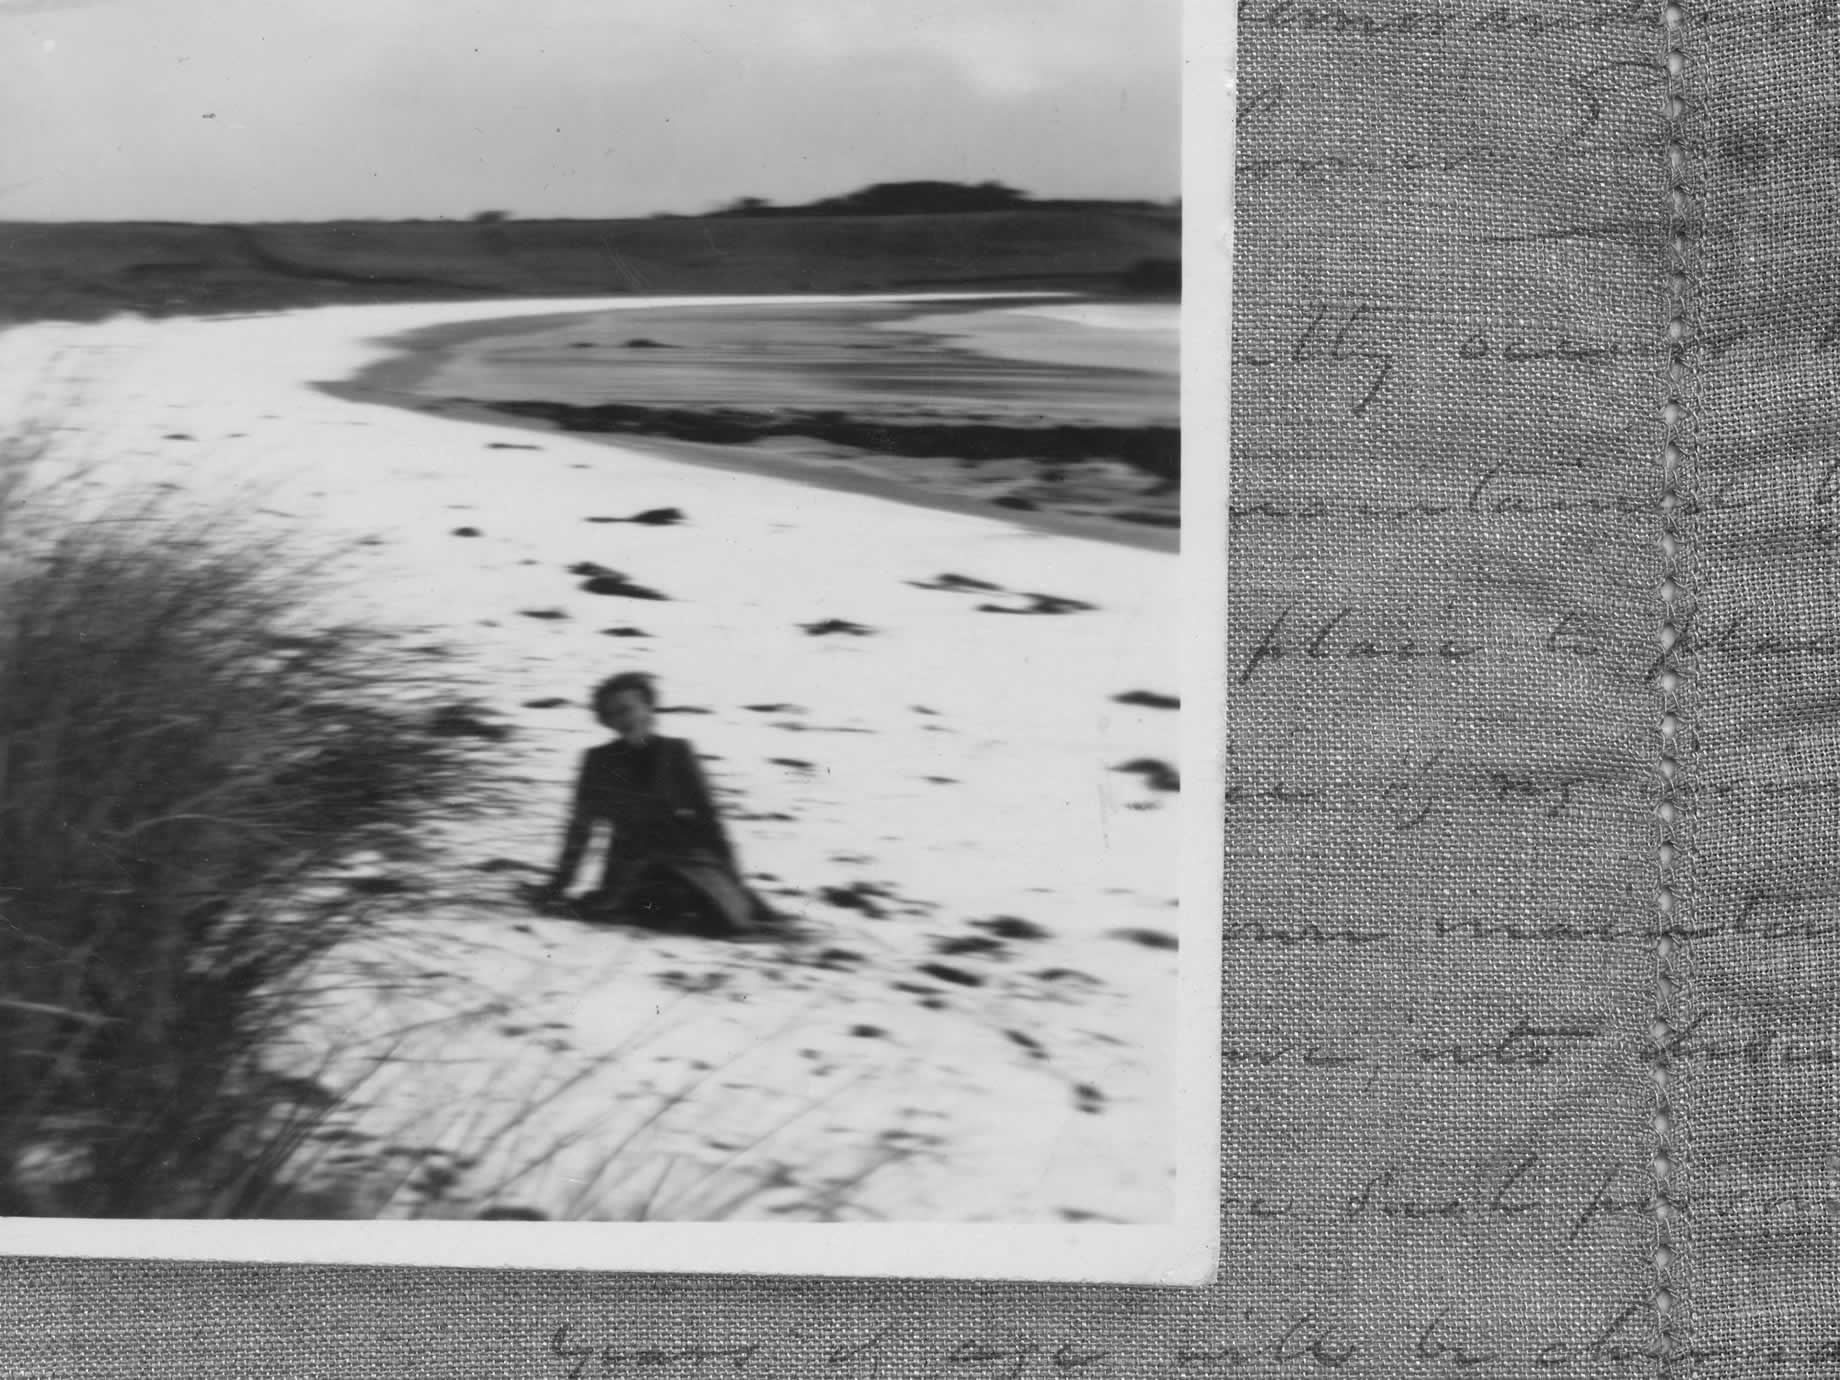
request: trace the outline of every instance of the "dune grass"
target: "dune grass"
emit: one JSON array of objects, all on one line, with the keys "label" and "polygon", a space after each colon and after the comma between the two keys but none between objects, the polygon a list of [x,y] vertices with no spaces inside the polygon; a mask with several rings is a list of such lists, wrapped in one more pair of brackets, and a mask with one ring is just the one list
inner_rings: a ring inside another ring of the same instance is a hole
[{"label": "dune grass", "polygon": [[432,733],[407,660],[386,633],[313,627],[303,614],[310,582],[296,563],[196,526],[193,516],[150,504],[75,519],[28,479],[44,447],[30,434],[0,444],[0,797],[0,1213],[117,1216],[237,1215],[264,1199],[303,1126],[331,1096],[308,1079],[278,1077],[263,1066],[263,1050],[296,1016],[310,966],[367,921],[363,900],[326,883],[355,859],[411,857],[427,820],[463,808],[478,791],[477,745]]},{"label": "dune grass", "polygon": [[[464,993],[420,976],[430,932],[415,916],[445,924],[447,898],[413,880],[440,869],[445,825],[504,807],[492,740],[446,729],[473,710],[391,631],[320,623],[313,551],[174,501],[89,497],[96,474],[55,455],[56,426],[0,433],[0,1215],[185,1218],[538,1215],[515,1200],[537,1187],[545,1216],[726,1219],[788,1179],[762,1151],[839,1091],[803,1099],[715,1165],[683,1163],[655,1143],[661,1122],[687,1114],[728,1065],[721,1061],[611,1130],[578,1106],[589,1081],[619,1079],[624,1047],[573,1070],[535,1071],[513,1057],[485,1076],[522,1094],[429,1108],[412,1092],[417,1066],[465,1036]],[[395,1161],[350,1152],[359,1125],[418,1148]],[[420,1015],[435,1006],[438,1042],[397,1018],[396,996]],[[353,1011],[377,1017],[359,1035]]]}]

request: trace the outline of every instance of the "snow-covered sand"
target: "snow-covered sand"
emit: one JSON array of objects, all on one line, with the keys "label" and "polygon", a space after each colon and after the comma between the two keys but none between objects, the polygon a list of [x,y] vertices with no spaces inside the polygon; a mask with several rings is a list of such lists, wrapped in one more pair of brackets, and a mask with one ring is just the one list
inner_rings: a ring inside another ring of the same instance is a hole
[{"label": "snow-covered sand", "polygon": [[[340,961],[407,985],[387,996],[352,998],[303,1038],[344,1052],[330,1073],[372,1072],[316,1152],[322,1171],[375,1185],[380,1167],[400,1172],[386,1214],[469,1215],[491,1207],[596,1217],[987,1221],[1166,1220],[1175,1150],[1170,1098],[1175,958],[1178,798],[1114,767],[1136,759],[1178,760],[1177,713],[1118,701],[1120,693],[1177,691],[1177,559],[1171,555],[672,460],[609,444],[364,405],[315,390],[379,358],[382,340],[429,325],[662,303],[620,299],[322,309],[244,318],[31,326],[0,334],[0,377],[65,409],[67,454],[101,464],[99,478],[174,486],[251,524],[339,540],[329,612],[381,620],[443,647],[453,697],[484,701],[515,731],[500,753],[514,781],[503,815],[451,827],[425,897]],[[575,757],[602,736],[582,707],[589,684],[622,668],[656,672],[674,712],[661,725],[706,752],[747,871],[812,936],[787,950],[599,928],[520,910],[513,887],[550,863]],[[567,567],[586,560],[614,568],[670,597],[644,602],[585,594]],[[588,522],[669,505],[688,520],[663,527]],[[1013,614],[1038,593],[1086,602],[1089,611]],[[1002,587],[1000,593],[921,587],[947,572]],[[842,619],[871,631],[814,635],[801,626]]]}]

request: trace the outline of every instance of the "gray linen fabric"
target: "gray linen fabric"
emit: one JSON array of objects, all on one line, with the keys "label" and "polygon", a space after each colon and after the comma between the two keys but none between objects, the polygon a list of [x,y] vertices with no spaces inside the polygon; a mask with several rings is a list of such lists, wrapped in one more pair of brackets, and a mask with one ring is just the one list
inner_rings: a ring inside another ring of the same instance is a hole
[{"label": "gray linen fabric", "polygon": [[1227,1047],[1228,1297],[1307,1313],[1353,1356],[1341,1374],[1624,1374],[1653,1369],[1650,1024],[1655,1011],[1656,761],[1665,307],[1661,283],[1667,212],[1658,15],[1649,7],[1316,7],[1257,0],[1241,10],[1243,106],[1238,192],[1230,717],[1242,795],[1228,805]]},{"label": "gray linen fabric", "polygon": [[1840,689],[1840,230],[1835,223],[1840,129],[1840,14],[1831,3],[1724,5],[1691,15],[1686,49],[1688,242],[1691,410],[1680,439],[1682,639],[1683,858],[1680,967],[1685,986],[1671,1019],[1680,1146],[1677,1194],[1684,1210],[1683,1347],[1696,1375],[1769,1376],[1840,1373],[1840,904]]},{"label": "gray linen fabric", "polygon": [[[859,1283],[158,1264],[21,1262],[0,1264],[0,1370],[28,1376],[544,1376],[644,1373],[785,1376],[1611,1376],[1689,1374],[1815,1376],[1840,1367],[1840,1251],[1836,1251],[1835,942],[1837,463],[1836,14],[1829,0],[1688,7],[1672,40],[1654,3],[1250,0],[1242,8],[1226,941],[1222,1274],[1208,1291],[1035,1287],[956,1281]],[[1674,804],[1673,954],[1657,965],[1657,803]],[[1654,1115],[1667,1106],[1672,1263],[1658,1275]],[[1670,702],[1683,722],[1674,784],[1658,784],[1661,713]],[[1672,570],[1684,637],[1663,664],[1661,579]],[[1656,1280],[1669,1284],[1671,1324],[1657,1327]],[[1671,702],[1657,682],[1668,665],[1686,676]],[[1666,334],[1677,311],[1691,324],[1679,350]]]}]

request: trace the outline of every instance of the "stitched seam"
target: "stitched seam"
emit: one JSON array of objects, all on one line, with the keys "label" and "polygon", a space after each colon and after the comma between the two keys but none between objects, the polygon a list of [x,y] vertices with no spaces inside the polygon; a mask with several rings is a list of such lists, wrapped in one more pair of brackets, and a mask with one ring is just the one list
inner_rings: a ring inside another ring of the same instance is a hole
[{"label": "stitched seam", "polygon": [[1652,1213],[1653,1319],[1659,1374],[1672,1380],[1692,1369],[1686,1340],[1691,1330],[1684,1128],[1678,1113],[1682,1083],[1681,1039],[1690,1026],[1684,933],[1692,903],[1692,716],[1689,712],[1693,607],[1689,537],[1696,419],[1695,352],[1702,211],[1695,154],[1697,107],[1690,77],[1688,0],[1662,0],[1667,220],[1661,522],[1662,561],[1659,678],[1658,823],[1653,1071],[1655,1080]]}]

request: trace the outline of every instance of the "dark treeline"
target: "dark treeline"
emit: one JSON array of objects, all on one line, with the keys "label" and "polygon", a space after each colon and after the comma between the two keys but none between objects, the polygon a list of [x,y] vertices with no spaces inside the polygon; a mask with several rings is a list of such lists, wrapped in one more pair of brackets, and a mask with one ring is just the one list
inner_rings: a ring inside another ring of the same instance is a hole
[{"label": "dark treeline", "polygon": [[780,208],[773,211],[610,220],[522,219],[510,211],[482,211],[469,219],[250,224],[111,223],[63,224],[0,221],[0,320],[92,319],[122,310],[162,315],[278,309],[325,304],[624,294],[749,294],[966,290],[1051,290],[1167,296],[1180,292],[1180,210],[1170,206],[1018,200],[1006,208],[978,209],[993,193],[975,189],[952,210],[922,210],[938,184],[890,184],[837,199],[849,209]]}]

